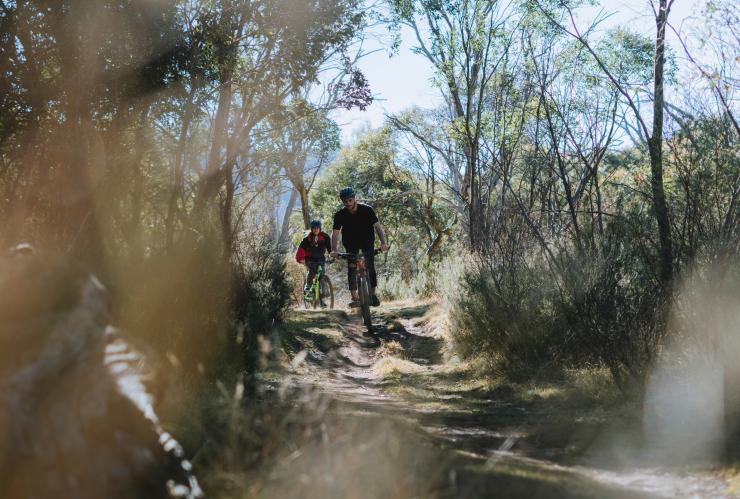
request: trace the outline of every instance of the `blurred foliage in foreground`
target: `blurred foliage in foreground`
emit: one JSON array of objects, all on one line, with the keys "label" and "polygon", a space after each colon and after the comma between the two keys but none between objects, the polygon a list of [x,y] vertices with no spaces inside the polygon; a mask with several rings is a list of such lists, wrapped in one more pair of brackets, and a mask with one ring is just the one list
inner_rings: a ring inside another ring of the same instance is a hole
[{"label": "blurred foliage in foreground", "polygon": [[[365,27],[365,15],[358,0],[221,0],[210,2],[179,0],[139,2],[125,0],[0,1],[0,153],[0,247],[29,242],[45,259],[63,255],[85,271],[94,273],[110,292],[112,321],[148,352],[148,362],[161,365],[170,379],[157,379],[158,411],[167,427],[177,429],[191,454],[218,434],[220,416],[209,413],[210,401],[237,390],[252,393],[260,341],[282,317],[290,301],[291,286],[286,277],[277,212],[285,187],[281,175],[291,169],[285,158],[293,158],[295,166],[336,149],[337,127],[327,116],[334,107],[364,107],[372,100],[364,76],[353,66],[355,43]],[[324,132],[305,136],[303,123],[320,123]],[[322,99],[308,99],[318,87]]]},{"label": "blurred foliage in foreground", "polygon": [[[740,237],[740,179],[738,175],[737,70],[737,16],[730,2],[714,1],[689,34],[705,41],[706,63],[684,48],[693,72],[677,71],[675,51],[659,54],[661,32],[649,37],[626,29],[572,31],[569,2],[392,1],[372,20],[384,20],[395,34],[405,25],[425,35],[415,48],[431,62],[443,103],[436,109],[407,109],[336,154],[339,133],[329,114],[336,108],[366,108],[372,100],[367,80],[355,65],[369,17],[361,0],[245,0],[133,2],[129,0],[0,0],[0,244],[8,247],[25,240],[47,255],[63,254],[97,275],[111,291],[113,321],[147,346],[173,376],[161,406],[164,421],[184,430],[186,447],[193,451],[226,441],[224,404],[248,405],[254,391],[261,340],[289,307],[291,290],[282,252],[314,216],[331,221],[338,189],[351,184],[377,210],[391,237],[392,250],[380,260],[383,297],[443,295],[451,307],[453,337],[462,355],[479,357],[497,373],[524,378],[544,369],[607,368],[624,392],[641,391],[671,334],[681,333],[672,316],[692,316],[682,305],[682,282],[705,279],[704,287],[737,291],[723,283],[737,278]],[[664,62],[664,71],[654,74],[652,59]],[[707,340],[703,352],[716,353],[717,345]]]},{"label": "blurred foliage in foreground", "polygon": [[[443,104],[437,109],[411,109],[389,116],[385,127],[365,134],[341,152],[312,190],[312,208],[327,220],[337,208],[336,191],[344,185],[356,186],[361,200],[374,205],[393,240],[380,288],[385,297],[438,294],[453,297],[451,333],[463,355],[480,357],[496,372],[514,377],[594,365],[607,368],[624,392],[641,392],[670,335],[678,334],[669,319],[682,302],[680,291],[688,276],[704,275],[719,286],[736,274],[740,263],[740,185],[738,150],[740,143],[736,103],[738,50],[723,41],[737,35],[737,14],[729,2],[713,2],[706,15],[727,18],[715,34],[706,33],[709,25],[698,20],[679,34],[680,55],[693,71],[679,71],[675,49],[662,50],[662,31],[649,36],[622,28],[599,33],[598,26],[572,27],[571,3],[529,2],[522,6],[487,2],[392,2],[389,23],[394,30],[404,26],[429,35],[412,42],[433,67]],[[705,42],[705,62],[696,60],[690,49],[699,38]],[[655,103],[659,93],[665,104],[643,111]],[[660,74],[652,64],[661,58]]]}]

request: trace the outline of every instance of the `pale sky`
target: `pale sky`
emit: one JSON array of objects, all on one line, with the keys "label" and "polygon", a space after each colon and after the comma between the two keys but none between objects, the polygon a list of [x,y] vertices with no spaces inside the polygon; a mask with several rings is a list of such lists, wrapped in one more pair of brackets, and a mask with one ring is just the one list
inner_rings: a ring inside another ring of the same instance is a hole
[{"label": "pale sky", "polygon": [[[402,31],[402,42],[398,54],[391,57],[389,53],[390,40],[385,27],[378,27],[363,46],[367,52],[378,50],[361,59],[358,65],[368,79],[376,101],[365,111],[339,111],[334,116],[342,130],[342,139],[345,144],[352,141],[353,136],[367,128],[377,128],[383,124],[385,114],[396,113],[413,106],[428,108],[436,106],[440,101],[439,92],[432,84],[433,70],[425,58],[412,52],[415,40],[411,30]],[[648,0],[603,0],[600,6],[584,8],[579,13],[583,27],[601,11],[613,14],[602,25],[603,30],[619,25],[626,26],[653,37],[655,32],[653,13]],[[700,11],[706,0],[675,0],[668,21],[679,29],[683,21]],[[679,65],[683,64],[682,52],[673,32],[669,29],[667,33],[668,44],[676,50]]]}]

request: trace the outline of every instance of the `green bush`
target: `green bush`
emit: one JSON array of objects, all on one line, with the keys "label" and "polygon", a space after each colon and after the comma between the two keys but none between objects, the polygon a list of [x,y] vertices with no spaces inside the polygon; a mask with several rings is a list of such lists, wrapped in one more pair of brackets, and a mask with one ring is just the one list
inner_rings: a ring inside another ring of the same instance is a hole
[{"label": "green bush", "polygon": [[659,350],[666,331],[666,313],[671,302],[660,286],[639,263],[617,251],[602,251],[585,258],[577,259],[570,256],[563,257],[562,292],[553,300],[558,327],[565,333],[561,348],[562,357],[570,364],[578,367],[590,364],[598,364],[608,367],[618,385],[625,391],[642,388],[653,360]]},{"label": "green bush", "polygon": [[115,323],[129,331],[168,359],[180,371],[178,376],[185,384],[201,378],[199,371],[205,371],[218,362],[226,345],[230,325],[229,314],[231,272],[228,264],[223,262],[221,245],[211,237],[198,240],[183,241],[168,254],[158,254],[142,261],[125,265],[114,280]]},{"label": "green bush", "polygon": [[231,336],[235,350],[238,354],[234,359],[236,366],[249,374],[256,370],[258,357],[258,341],[260,336],[267,336],[275,323],[281,322],[292,300],[293,284],[288,273],[284,254],[280,253],[276,245],[263,243],[243,247],[237,255],[237,263],[232,270],[232,291],[230,308],[232,321]]},{"label": "green bush", "polygon": [[439,297],[446,301],[457,294],[460,280],[468,257],[456,252],[437,261],[427,261],[419,266],[419,270],[412,275],[405,276],[397,272],[390,272],[386,275],[378,275],[378,289],[381,299],[409,299]]},{"label": "green bush", "polygon": [[467,270],[463,277],[457,300],[452,302],[452,337],[457,348],[464,357],[480,356],[496,371],[502,374],[513,375],[529,374],[552,363],[555,358],[555,343],[552,337],[554,322],[551,309],[547,304],[551,294],[544,289],[532,273],[522,274],[515,285],[506,285],[500,281],[482,264]]},{"label": "green bush", "polygon": [[505,274],[489,262],[480,262],[466,271],[462,281],[462,289],[452,308],[452,335],[458,350],[466,357],[478,356],[487,361],[493,371],[512,377],[532,376],[540,372],[554,373],[566,368],[580,368],[598,365],[607,367],[615,380],[625,391],[642,386],[649,366],[659,348],[665,329],[666,303],[660,290],[651,280],[635,271],[639,266],[627,256],[615,251],[600,250],[592,253],[565,251],[555,254],[555,260],[548,263],[542,255],[522,259],[514,271],[510,267]]}]

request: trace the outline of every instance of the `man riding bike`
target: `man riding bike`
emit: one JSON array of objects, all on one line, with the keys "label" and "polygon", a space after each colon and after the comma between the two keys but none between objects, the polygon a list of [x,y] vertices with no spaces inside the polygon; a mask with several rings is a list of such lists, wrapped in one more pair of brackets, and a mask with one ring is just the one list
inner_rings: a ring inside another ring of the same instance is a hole
[{"label": "man riding bike", "polygon": [[[310,232],[301,242],[298,248],[295,256],[298,263],[305,263],[308,269],[308,273],[305,284],[304,292],[308,290],[313,282],[319,267],[323,267],[326,261],[325,254],[328,253],[331,247],[331,239],[329,235],[321,231],[321,221],[317,220],[310,221]],[[321,307],[326,307],[322,296],[320,300]]]},{"label": "man riding bike", "polygon": [[[358,254],[361,250],[364,255],[372,289],[371,306],[379,306],[380,302],[376,294],[377,276],[374,265],[374,251],[375,233],[377,232],[381,242],[381,251],[386,252],[389,248],[385,233],[372,207],[357,202],[355,192],[350,186],[341,190],[339,196],[345,207],[335,213],[333,220],[333,230],[331,240],[331,253],[334,258],[338,257],[337,242],[340,231],[342,236],[342,243],[348,253]],[[359,306],[359,298],[356,279],[357,262],[348,262],[348,279],[352,300],[348,306],[353,307]]]}]

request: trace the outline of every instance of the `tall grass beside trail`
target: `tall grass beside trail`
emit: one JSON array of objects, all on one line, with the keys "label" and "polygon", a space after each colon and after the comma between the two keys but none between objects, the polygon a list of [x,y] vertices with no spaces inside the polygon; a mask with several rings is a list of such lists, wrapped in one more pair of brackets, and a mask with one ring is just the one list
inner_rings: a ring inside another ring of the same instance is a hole
[{"label": "tall grass beside trail", "polygon": [[233,411],[224,411],[224,403],[236,403],[243,410],[256,403],[258,388],[257,376],[262,368],[261,361],[264,357],[262,347],[264,340],[272,331],[274,325],[281,322],[291,301],[292,284],[288,277],[284,258],[272,244],[241,248],[236,259],[237,263],[231,269],[231,290],[228,313],[223,319],[228,336],[222,344],[219,358],[210,370],[207,386],[202,389],[190,408],[197,417],[189,422],[186,432],[190,439],[189,443],[194,453],[206,446],[225,446],[231,437],[225,429],[232,425]]},{"label": "tall grass beside trail", "polygon": [[267,337],[275,324],[281,321],[290,303],[292,286],[287,274],[284,255],[266,237],[251,239],[260,242],[252,245],[242,244],[234,252],[230,263],[224,263],[221,245],[208,238],[183,244],[175,253],[143,262],[137,267],[128,264],[127,272],[117,279],[119,285],[114,289],[115,321],[150,347],[152,363],[159,357],[163,380],[157,388],[160,411],[166,426],[185,446],[187,455],[192,456],[206,445],[220,445],[228,436],[223,429],[230,416],[222,411],[225,398],[231,399],[238,394],[244,408],[252,402],[256,387],[255,375],[260,371],[261,337]]},{"label": "tall grass beside trail", "polygon": [[[518,286],[501,286],[485,268],[468,269],[462,278],[458,297],[452,302],[451,335],[456,348],[464,358],[478,357],[496,374],[523,374],[542,367],[553,360],[552,346],[555,342],[547,334],[553,328],[554,317],[545,300],[546,290],[537,286],[532,275],[528,283],[523,278]],[[520,289],[523,284],[526,289]]]},{"label": "tall grass beside trail", "polygon": [[550,377],[556,377],[566,369],[599,365],[607,367],[620,388],[629,391],[643,383],[651,362],[658,350],[665,328],[666,303],[654,282],[636,272],[634,262],[615,251],[579,255],[563,250],[548,261],[544,256],[533,255],[503,269],[494,261],[480,257],[466,269],[461,279],[459,292],[452,301],[451,334],[456,347],[464,357],[476,357],[483,360],[492,372],[512,378],[528,378],[545,373]]},{"label": "tall grass beside trail", "polygon": [[493,373],[515,380],[538,378],[558,379],[572,369],[607,368],[616,386],[626,395],[641,396],[656,365],[664,365],[667,357],[672,366],[690,364],[692,358],[709,355],[725,368],[725,376],[739,371],[728,358],[728,352],[740,352],[729,318],[736,317],[728,312],[738,300],[738,263],[702,263],[684,272],[669,296],[660,288],[647,267],[642,266],[626,251],[618,247],[578,256],[575,252],[560,251],[551,262],[542,257],[530,256],[504,272],[493,260],[478,257],[466,266],[459,287],[450,293],[450,334],[456,349],[464,358],[480,360]]},{"label": "tall grass beside trail", "polygon": [[417,272],[411,276],[404,276],[399,273],[389,273],[384,275],[379,271],[378,280],[378,294],[382,300],[408,300],[422,298],[440,297],[446,304],[455,293],[469,258],[465,252],[456,252],[434,261],[428,261],[422,264]]}]

